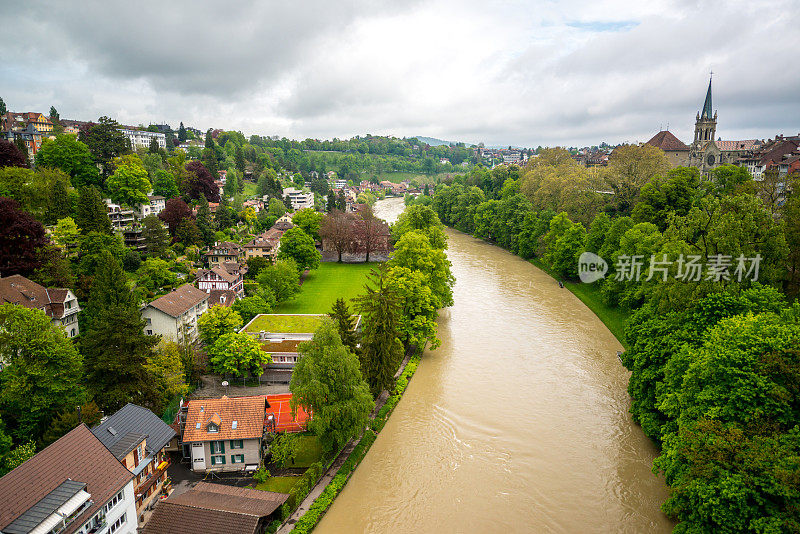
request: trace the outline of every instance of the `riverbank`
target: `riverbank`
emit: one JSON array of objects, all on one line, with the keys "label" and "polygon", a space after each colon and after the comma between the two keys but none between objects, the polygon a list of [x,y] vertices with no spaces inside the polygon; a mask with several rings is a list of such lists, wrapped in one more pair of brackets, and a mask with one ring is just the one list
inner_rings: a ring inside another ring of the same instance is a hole
[{"label": "riverbank", "polygon": [[415,352],[407,354],[395,375],[396,383],[391,395],[386,390],[376,401],[376,405],[370,416],[370,427],[357,439],[351,440],[342,450],[325,473],[298,507],[277,530],[277,534],[303,534],[311,532],[317,525],[348,481],[350,477],[366,455],[394,409],[400,401],[411,378],[419,365],[422,349]]}]

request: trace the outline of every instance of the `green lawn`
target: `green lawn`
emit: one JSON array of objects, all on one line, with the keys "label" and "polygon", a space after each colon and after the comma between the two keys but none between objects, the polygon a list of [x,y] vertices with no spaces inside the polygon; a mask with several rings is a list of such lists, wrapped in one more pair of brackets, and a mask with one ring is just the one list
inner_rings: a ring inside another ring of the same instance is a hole
[{"label": "green lawn", "polygon": [[245,198],[248,198],[256,196],[257,190],[257,183],[250,181],[244,181],[244,189],[243,193]]},{"label": "green lawn", "polygon": [[283,303],[276,308],[275,313],[286,313],[327,314],[337,298],[351,299],[362,293],[366,278],[372,268],[376,267],[376,263],[341,264],[332,262],[323,262],[319,268],[311,271],[301,287],[301,292],[293,299]]},{"label": "green lawn", "polygon": [[[377,176],[381,181],[385,180],[394,183],[399,183],[403,181],[409,181],[415,178],[421,183],[435,184],[437,179],[445,176],[449,173],[441,173],[431,176],[419,173],[396,171],[398,172],[385,172]],[[456,172],[466,172],[466,169]]]},{"label": "green lawn", "polygon": [[271,477],[266,482],[257,484],[255,489],[280,493],[288,494],[292,489],[300,478],[301,477],[293,477]]},{"label": "green lawn", "polygon": [[296,438],[299,442],[299,448],[298,453],[294,460],[288,467],[297,468],[307,468],[321,459],[323,452],[322,446],[316,435],[301,435]]},{"label": "green lawn", "polygon": [[248,332],[258,332],[263,331],[267,332],[290,333],[314,333],[325,317],[313,315],[259,315],[249,324],[246,330]]}]

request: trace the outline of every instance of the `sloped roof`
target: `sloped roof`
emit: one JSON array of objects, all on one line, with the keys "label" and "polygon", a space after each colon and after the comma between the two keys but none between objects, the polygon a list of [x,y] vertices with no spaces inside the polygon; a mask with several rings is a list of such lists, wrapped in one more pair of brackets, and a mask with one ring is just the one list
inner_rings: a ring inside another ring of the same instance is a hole
[{"label": "sloped roof", "polygon": [[108,418],[102,423],[92,429],[92,433],[120,460],[126,456],[141,440],[129,448],[125,444],[127,434],[146,437],[146,444],[148,451],[154,452],[158,451],[168,444],[171,439],[176,436],[175,431],[151,411],[135,404],[129,403]]},{"label": "sloped roof", "polygon": [[277,509],[288,499],[289,495],[280,493],[203,482],[199,482],[193,489],[169,500],[169,502],[202,509],[213,510],[263,517],[269,515]]},{"label": "sloped roof", "polygon": [[710,79],[701,115],[701,119],[711,119],[713,115],[712,106],[712,80]]},{"label": "sloped roof", "polygon": [[0,278],[0,304],[10,303],[33,309],[43,309],[49,317],[64,318],[64,303],[69,293],[69,289],[58,288],[48,289],[18,274]]},{"label": "sloped roof", "polygon": [[[183,438],[183,442],[193,442],[238,439],[247,439],[262,438],[267,401],[265,396],[230,397],[224,396],[217,399],[202,399],[189,401]],[[219,431],[211,433],[207,432],[207,425],[213,419],[219,418]],[[237,422],[235,430],[233,426],[233,420]]]},{"label": "sloped roof", "polygon": [[211,289],[208,293],[209,297],[208,304],[209,307],[216,306],[230,307],[237,298],[238,297],[235,291],[229,289],[225,290]]},{"label": "sloped roof", "polygon": [[726,140],[724,141],[720,140],[714,142],[721,151],[728,151],[751,150],[757,149],[761,142],[757,139],[751,139],[747,140]]},{"label": "sloped roof", "polygon": [[664,151],[689,151],[689,147],[667,130],[659,132],[650,139],[646,144],[657,147]]},{"label": "sloped roof", "polygon": [[190,309],[208,298],[208,294],[192,285],[187,283],[174,290],[168,294],[157,299],[149,303],[149,305],[173,317],[178,317]]},{"label": "sloped roof", "polygon": [[77,427],[0,479],[0,531],[68,479],[86,484],[86,491],[91,494],[94,503],[63,532],[69,534],[78,529],[134,477],[92,433],[84,423]]},{"label": "sloped roof", "polygon": [[256,516],[193,507],[171,502],[167,500],[157,504],[150,519],[140,532],[144,534],[172,534],[201,532],[205,534],[257,534],[261,518]]}]

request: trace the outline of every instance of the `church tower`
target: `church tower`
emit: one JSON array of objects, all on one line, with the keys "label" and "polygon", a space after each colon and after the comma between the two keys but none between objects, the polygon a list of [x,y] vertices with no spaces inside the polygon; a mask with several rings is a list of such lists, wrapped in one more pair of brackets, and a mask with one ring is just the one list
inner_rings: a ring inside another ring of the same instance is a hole
[{"label": "church tower", "polygon": [[693,144],[695,148],[700,148],[708,141],[713,141],[715,137],[717,118],[717,113],[713,112],[712,118],[712,98],[711,79],[710,79],[706,96],[702,111],[697,114],[694,138]]}]

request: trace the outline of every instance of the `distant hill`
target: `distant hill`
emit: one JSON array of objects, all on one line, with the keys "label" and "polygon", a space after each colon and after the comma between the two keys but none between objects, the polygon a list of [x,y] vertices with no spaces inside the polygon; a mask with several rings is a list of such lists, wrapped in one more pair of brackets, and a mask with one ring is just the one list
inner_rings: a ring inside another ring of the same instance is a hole
[{"label": "distant hill", "polygon": [[437,146],[444,145],[448,146],[456,142],[452,142],[430,137],[420,136],[415,136],[418,140],[431,146]]}]

